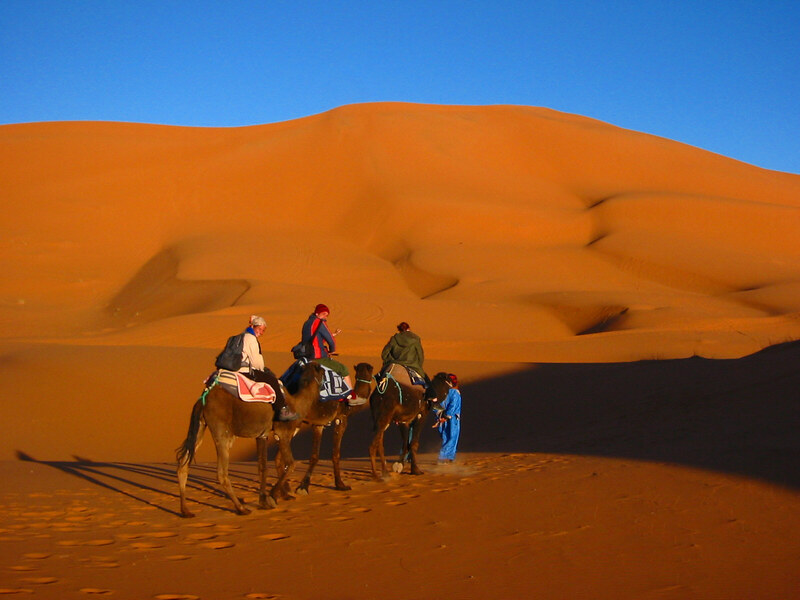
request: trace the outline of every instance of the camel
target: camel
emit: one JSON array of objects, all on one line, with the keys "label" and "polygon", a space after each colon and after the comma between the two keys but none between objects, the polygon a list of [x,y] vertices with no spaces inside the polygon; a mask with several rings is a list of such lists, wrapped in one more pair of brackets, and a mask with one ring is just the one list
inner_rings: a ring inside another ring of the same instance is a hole
[{"label": "camel", "polygon": [[[229,452],[236,437],[256,438],[260,484],[259,503],[260,509],[277,506],[276,496],[289,474],[292,461],[290,454],[284,455],[284,464],[288,467],[278,474],[278,478],[268,497],[266,493],[267,446],[268,437],[278,422],[273,422],[274,410],[272,404],[261,402],[245,402],[235,397],[219,386],[213,386],[198,399],[192,410],[187,437],[176,451],[178,466],[177,471],[180,493],[180,511],[182,516],[189,518],[195,516],[187,507],[185,493],[189,467],[202,441],[206,427],[210,430],[216,448],[218,481],[232,502],[238,515],[250,514],[250,510],[244,507],[233,491],[228,473]],[[318,399],[323,376],[322,367],[315,363],[310,363],[303,368],[297,393],[287,398],[291,406],[306,408]],[[280,446],[279,451],[286,452],[284,447]]]},{"label": "camel", "polygon": [[[319,460],[320,445],[324,427],[334,424],[332,456],[335,484],[335,489],[345,491],[352,489],[342,481],[340,468],[341,446],[343,437],[348,425],[349,416],[361,410],[362,406],[351,407],[344,401],[329,400],[313,402],[307,412],[301,412],[295,407],[303,422],[312,425],[312,451],[307,471],[302,481],[294,491],[299,494],[307,494],[313,471]],[[366,401],[369,397],[371,389],[373,367],[367,363],[360,363],[354,366],[355,382],[354,389],[358,397]],[[273,425],[276,437],[280,437],[280,444],[283,440],[288,444],[300,428],[300,420],[285,422],[278,422]],[[276,454],[276,467],[280,472],[284,466],[283,461],[287,451],[281,451]],[[284,498],[288,497],[288,478],[284,483]],[[291,455],[290,447],[287,452]]]},{"label": "camel", "polygon": [[[398,462],[393,465],[393,470],[399,473],[403,470],[406,459],[410,460],[412,475],[419,475],[423,473],[417,463],[416,457],[423,423],[432,406],[444,401],[450,388],[446,373],[440,372],[433,378],[427,392],[420,386],[406,384],[389,375],[382,393],[379,385],[370,395],[370,405],[374,430],[374,436],[369,449],[373,479],[379,480],[389,472],[384,453],[384,433],[393,421],[399,426],[403,444],[403,448]],[[378,476],[376,468],[376,456],[378,452],[380,456],[382,475]]]}]

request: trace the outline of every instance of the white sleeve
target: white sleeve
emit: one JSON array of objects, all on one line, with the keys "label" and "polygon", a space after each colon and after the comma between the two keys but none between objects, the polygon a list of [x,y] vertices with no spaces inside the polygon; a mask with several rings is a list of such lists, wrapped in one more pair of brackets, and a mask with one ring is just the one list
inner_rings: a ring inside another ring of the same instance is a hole
[{"label": "white sleeve", "polygon": [[264,370],[264,362],[263,357],[260,353],[257,338],[248,332],[244,337],[243,344],[243,369],[247,366],[256,370]]}]

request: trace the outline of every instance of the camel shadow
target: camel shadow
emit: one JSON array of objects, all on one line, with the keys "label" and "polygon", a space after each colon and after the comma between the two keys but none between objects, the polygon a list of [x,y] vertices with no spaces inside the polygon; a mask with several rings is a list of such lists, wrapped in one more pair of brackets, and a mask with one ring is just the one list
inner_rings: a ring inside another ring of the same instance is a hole
[{"label": "camel shadow", "polygon": [[[164,505],[177,505],[178,499],[175,466],[166,464],[144,464],[117,462],[99,462],[76,456],[74,461],[41,461],[18,449],[16,456],[18,460],[45,466],[77,478],[98,487],[175,516],[180,516],[180,512]],[[186,486],[224,501],[226,496],[216,483],[216,467],[212,465],[193,465],[193,474],[189,479]],[[257,491],[256,474],[244,467],[238,466],[230,469],[230,474],[238,489],[247,488]],[[225,507],[222,501],[218,504],[196,499],[197,504],[203,505],[233,513],[234,511]],[[152,495],[156,500],[145,496]]]}]

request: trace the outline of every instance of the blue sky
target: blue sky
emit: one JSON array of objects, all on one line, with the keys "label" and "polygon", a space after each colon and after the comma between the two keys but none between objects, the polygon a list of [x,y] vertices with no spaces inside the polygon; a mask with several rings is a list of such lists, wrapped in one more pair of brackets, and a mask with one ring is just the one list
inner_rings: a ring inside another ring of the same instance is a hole
[{"label": "blue sky", "polygon": [[239,126],[295,119],[350,103],[385,101],[476,105],[511,104],[548,107],[680,141],[769,169],[800,173],[800,0],[550,1],[444,1],[212,2],[128,0],[0,0],[0,123],[65,120],[109,120],[199,126]]}]

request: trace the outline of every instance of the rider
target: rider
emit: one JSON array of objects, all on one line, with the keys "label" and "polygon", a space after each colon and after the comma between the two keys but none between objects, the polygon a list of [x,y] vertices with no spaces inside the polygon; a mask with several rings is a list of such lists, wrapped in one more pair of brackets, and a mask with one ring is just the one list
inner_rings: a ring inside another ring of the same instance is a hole
[{"label": "rider", "polygon": [[411,331],[408,322],[401,322],[397,327],[398,333],[394,334],[383,348],[381,355],[383,362],[382,372],[386,371],[392,363],[399,364],[412,370],[425,379],[427,385],[429,380],[423,369],[424,355],[420,337]]},{"label": "rider", "polygon": [[286,421],[298,419],[298,415],[290,409],[277,378],[273,372],[265,366],[258,338],[262,336],[266,328],[266,322],[261,316],[253,315],[250,319],[250,325],[245,329],[243,341],[242,364],[239,372],[255,381],[267,383],[274,389],[276,396],[273,406],[275,410],[275,418],[280,421]]},{"label": "rider", "polygon": [[[348,370],[346,366],[332,358],[331,354],[335,352],[336,346],[334,338],[341,332],[341,328],[331,332],[327,324],[327,319],[330,313],[329,308],[324,304],[318,304],[315,308],[302,327],[302,343],[310,343],[312,354],[309,358],[339,374],[343,379],[348,388],[353,389]],[[351,391],[347,398],[348,404],[352,406],[363,404],[366,400],[357,398],[355,391]]]}]

